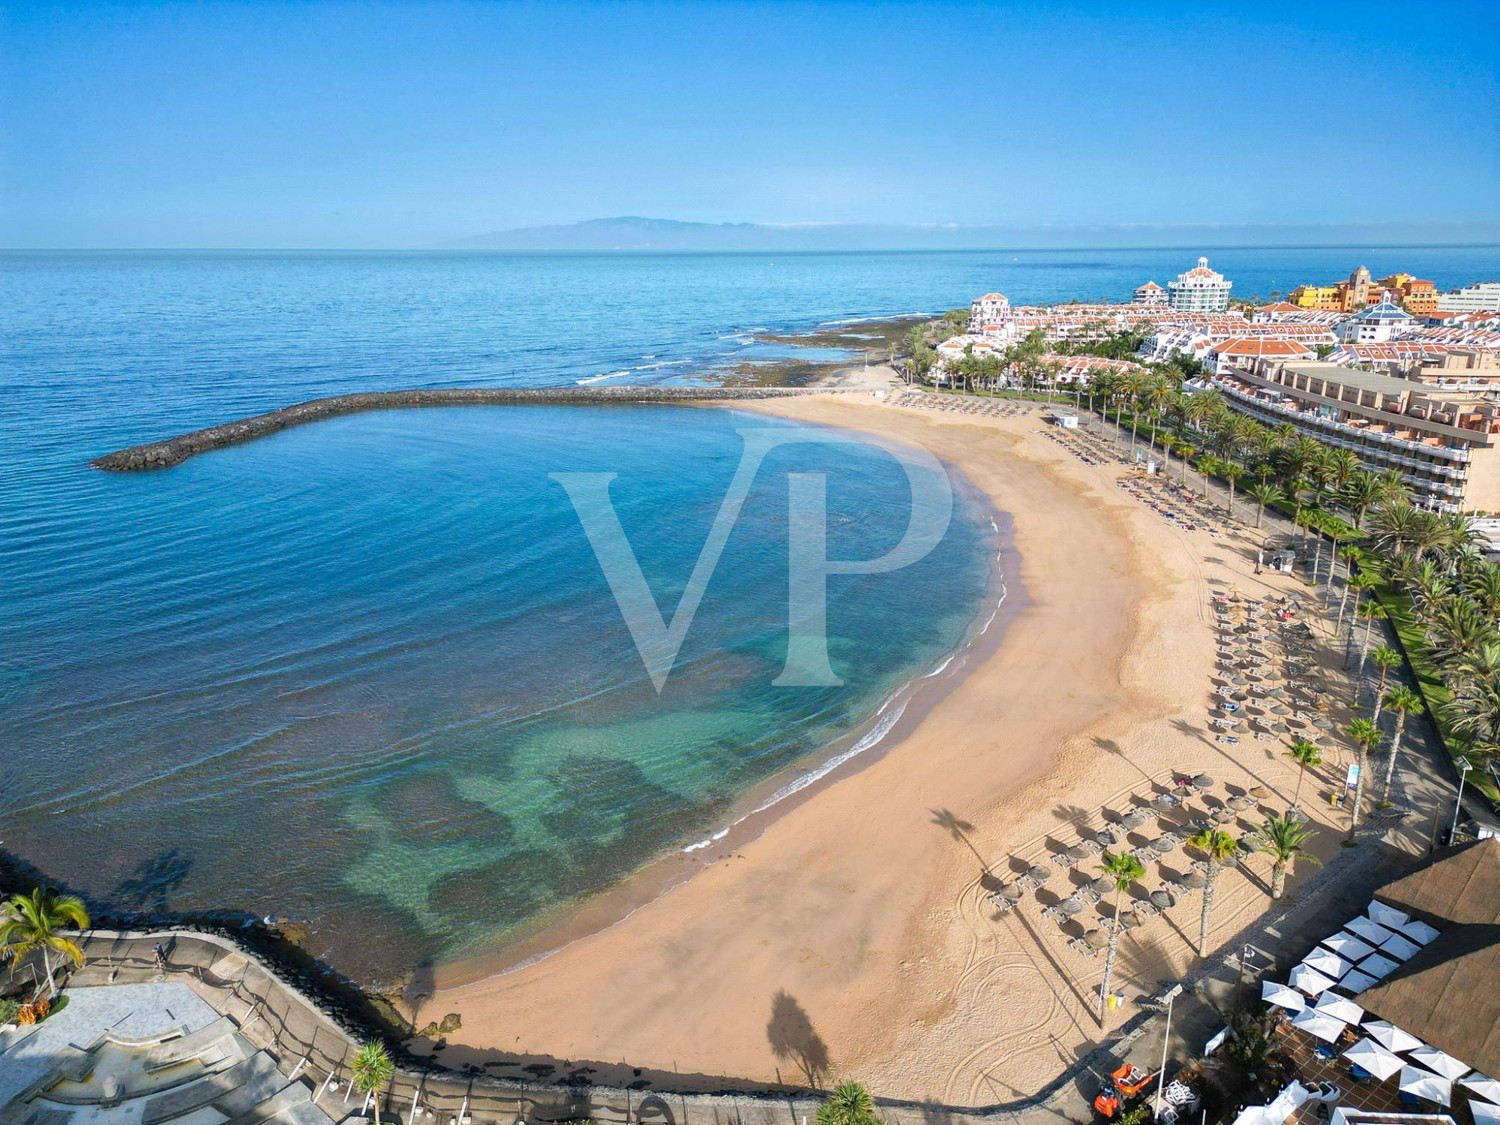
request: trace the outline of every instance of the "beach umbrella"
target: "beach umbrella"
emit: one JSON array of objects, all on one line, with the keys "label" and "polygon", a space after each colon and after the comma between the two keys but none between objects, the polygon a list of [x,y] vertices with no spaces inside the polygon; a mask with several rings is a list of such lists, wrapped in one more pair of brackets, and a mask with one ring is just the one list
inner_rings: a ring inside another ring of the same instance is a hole
[{"label": "beach umbrella", "polygon": [[1328,719],[1323,717],[1319,717],[1312,720],[1312,725],[1323,731],[1331,731],[1335,723]]},{"label": "beach umbrella", "polygon": [[1319,998],[1316,1008],[1319,1012],[1341,1020],[1346,1023],[1357,1026],[1364,1017],[1365,1011],[1351,1000],[1338,996],[1332,992],[1326,992]]},{"label": "beach umbrella", "polygon": [[1214,779],[1210,776],[1206,774],[1199,774],[1191,779],[1191,783],[1194,788],[1201,790],[1211,788],[1214,784]]},{"label": "beach umbrella", "polygon": [[1339,982],[1339,986],[1347,991],[1358,995],[1378,982],[1374,978],[1356,969],[1351,969]]},{"label": "beach umbrella", "polygon": [[1096,949],[1103,949],[1107,947],[1108,943],[1108,935],[1103,929],[1091,929],[1084,935],[1084,939],[1089,946]]},{"label": "beach umbrella", "polygon": [[1080,861],[1088,858],[1090,854],[1087,850],[1080,845],[1073,845],[1067,849],[1066,853],[1068,857],[1074,860]]},{"label": "beach umbrella", "polygon": [[1209,817],[1212,822],[1216,824],[1223,824],[1233,819],[1233,812],[1225,808],[1216,808],[1210,812]]},{"label": "beach umbrella", "polygon": [[1122,821],[1123,825],[1128,829],[1132,830],[1139,827],[1153,818],[1150,814],[1140,809],[1134,809],[1125,815]]},{"label": "beach umbrella", "polygon": [[1336,954],[1328,950],[1320,948],[1316,948],[1303,959],[1302,963],[1324,974],[1336,979],[1343,975],[1350,967],[1348,963]]},{"label": "beach umbrella", "polygon": [[1270,730],[1277,733],[1287,733],[1289,729],[1288,725],[1283,722],[1273,722],[1266,725]]},{"label": "beach umbrella", "polygon": [[1390,931],[1370,921],[1366,918],[1361,917],[1347,924],[1345,929],[1378,947],[1390,936]]},{"label": "beach umbrella", "polygon": [[1401,933],[1410,940],[1424,946],[1438,936],[1438,931],[1426,923],[1419,920],[1412,920],[1401,927]]},{"label": "beach umbrella", "polygon": [[1044,881],[1049,880],[1053,873],[1049,866],[1041,864],[1036,864],[1029,868],[1028,873],[1030,877],[1039,881]]},{"label": "beach umbrella", "polygon": [[1323,940],[1322,944],[1350,962],[1357,961],[1373,952],[1373,948],[1362,940],[1342,931],[1330,937]]},{"label": "beach umbrella", "polygon": [[1158,889],[1150,893],[1149,898],[1152,904],[1159,909],[1166,909],[1175,904],[1175,900],[1167,891]]},{"label": "beach umbrella", "polygon": [[1362,971],[1378,980],[1383,978],[1398,967],[1398,963],[1379,953],[1376,953],[1360,962],[1359,967]]},{"label": "beach umbrella", "polygon": [[1398,1052],[1408,1051],[1423,1046],[1422,1041],[1387,1021],[1377,1020],[1365,1024],[1362,1030],[1368,1035],[1391,1051]]},{"label": "beach umbrella", "polygon": [[1285,705],[1278,703],[1271,708],[1272,713],[1282,716],[1290,715],[1291,709]]},{"label": "beach umbrella", "polygon": [[1372,921],[1392,929],[1398,929],[1410,920],[1410,915],[1372,899],[1366,913]]},{"label": "beach umbrella", "polygon": [[1112,846],[1117,843],[1120,838],[1118,834],[1112,829],[1107,828],[1095,834],[1095,840],[1104,847]]},{"label": "beach umbrella", "polygon": [[1069,896],[1058,904],[1060,909],[1065,915],[1072,916],[1080,913],[1083,909],[1083,903],[1075,896]]},{"label": "beach umbrella", "polygon": [[1434,1102],[1445,1107],[1451,1105],[1452,1082],[1448,1079],[1418,1067],[1406,1066],[1401,1069],[1399,1080],[1399,1091]]},{"label": "beach umbrella", "polygon": [[1231,809],[1238,810],[1243,810],[1251,807],[1254,803],[1249,797],[1242,795],[1236,795],[1228,799],[1227,804]]},{"label": "beach umbrella", "polygon": [[1284,1008],[1294,1012],[1300,1012],[1306,1006],[1306,1002],[1301,994],[1288,986],[1265,979],[1262,983],[1262,999],[1270,1004]]},{"label": "beach umbrella", "polygon": [[1250,695],[1247,692],[1239,691],[1232,693],[1231,698],[1238,702],[1246,702],[1250,699]]},{"label": "beach umbrella", "polygon": [[1190,871],[1180,880],[1183,886],[1192,889],[1201,889],[1206,885],[1206,881],[1201,874],[1195,871]]},{"label": "beach umbrella", "polygon": [[1163,835],[1156,838],[1150,842],[1150,847],[1157,852],[1164,854],[1168,853],[1174,849],[1176,845],[1176,841],[1169,836]]},{"label": "beach umbrella", "polygon": [[1469,1071],[1469,1066],[1435,1047],[1423,1046],[1407,1051],[1409,1061],[1420,1065],[1450,1080],[1458,1079]]},{"label": "beach umbrella", "polygon": [[1017,902],[1023,897],[1023,891],[1013,882],[1002,884],[999,890],[1000,895],[1010,901]]},{"label": "beach umbrella", "polygon": [[1319,1012],[1312,1008],[1306,1008],[1292,1018],[1292,1025],[1326,1042],[1333,1042],[1341,1035],[1346,1025],[1339,1019]]},{"label": "beach umbrella", "polygon": [[1471,1099],[1469,1103],[1469,1109],[1474,1121],[1475,1125],[1500,1125],[1500,1105],[1495,1105],[1480,1101]]},{"label": "beach umbrella", "polygon": [[1264,786],[1257,785],[1250,788],[1248,791],[1249,796],[1258,800],[1266,799],[1271,796],[1271,791]]},{"label": "beach umbrella", "polygon": [[1459,1085],[1488,1102],[1500,1105],[1500,1083],[1476,1071],[1467,1078],[1460,1081]]},{"label": "beach umbrella", "polygon": [[1133,910],[1124,911],[1120,920],[1125,929],[1134,929],[1144,924],[1145,919]]},{"label": "beach umbrella", "polygon": [[[1165,811],[1176,807],[1178,802],[1173,795],[1164,793],[1157,796],[1152,803],[1157,809]],[[1148,819],[1152,819],[1149,815],[1143,812],[1139,823],[1143,823]]]},{"label": "beach umbrella", "polygon": [[1101,896],[1112,892],[1115,888],[1113,881],[1106,877],[1100,876],[1092,881],[1089,885],[1090,889]]},{"label": "beach umbrella", "polygon": [[1334,985],[1333,980],[1304,964],[1299,964],[1292,971],[1289,977],[1289,983],[1294,987],[1309,995],[1316,996]]},{"label": "beach umbrella", "polygon": [[1383,1081],[1399,1071],[1404,1065],[1399,1057],[1370,1039],[1362,1039],[1345,1051],[1342,1056],[1371,1074],[1376,1080]]},{"label": "beach umbrella", "polygon": [[1401,962],[1408,959],[1418,951],[1420,947],[1399,934],[1395,934],[1380,946],[1381,951],[1386,955]]}]

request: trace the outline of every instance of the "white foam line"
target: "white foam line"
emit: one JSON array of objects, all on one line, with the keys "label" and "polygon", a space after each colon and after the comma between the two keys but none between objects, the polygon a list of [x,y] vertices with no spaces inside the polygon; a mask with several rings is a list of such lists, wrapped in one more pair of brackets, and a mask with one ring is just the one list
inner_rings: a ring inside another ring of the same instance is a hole
[{"label": "white foam line", "polygon": [[628,370],[622,370],[603,374],[591,377],[580,379],[575,382],[579,385],[586,385],[601,382],[605,380],[629,376],[632,372]]},{"label": "white foam line", "polygon": [[818,327],[828,327],[861,323],[869,323],[905,319],[910,317],[929,316],[935,315],[929,312],[909,312],[901,313],[871,316],[863,316],[823,321],[819,323]]},{"label": "white foam line", "polygon": [[924,678],[931,678],[938,675],[942,672],[952,663],[954,657],[951,653],[947,658],[942,661],[934,670],[926,674]]}]

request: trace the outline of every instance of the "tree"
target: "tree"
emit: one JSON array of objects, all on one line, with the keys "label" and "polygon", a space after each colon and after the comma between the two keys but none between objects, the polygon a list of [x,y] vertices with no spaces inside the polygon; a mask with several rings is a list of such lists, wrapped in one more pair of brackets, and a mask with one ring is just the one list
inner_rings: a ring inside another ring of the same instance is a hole
[{"label": "tree", "polygon": [[1209,828],[1196,833],[1186,841],[1187,845],[1204,853],[1207,859],[1202,909],[1200,919],[1199,952],[1200,957],[1206,956],[1208,948],[1208,936],[1215,881],[1220,867],[1238,851],[1238,841],[1228,833],[1216,828]]},{"label": "tree", "polygon": [[1380,743],[1383,734],[1371,720],[1360,718],[1351,722],[1347,733],[1358,749],[1358,758],[1355,791],[1350,813],[1350,825],[1345,844],[1352,845],[1355,841],[1355,835],[1361,813],[1369,755]]},{"label": "tree", "polygon": [[1294,794],[1293,808],[1299,807],[1300,791],[1307,768],[1320,766],[1323,762],[1319,747],[1314,743],[1305,739],[1299,739],[1293,743],[1287,754],[1299,764],[1298,782]]},{"label": "tree", "polygon": [[1237,464],[1231,463],[1224,463],[1220,474],[1226,479],[1228,486],[1228,500],[1226,515],[1232,517],[1236,483],[1245,476],[1245,470]]},{"label": "tree", "polygon": [[867,1088],[858,1082],[849,1081],[840,1084],[831,1091],[826,1101],[819,1107],[816,1117],[818,1125],[882,1125],[875,1111],[874,1099]]},{"label": "tree", "polygon": [[1440,705],[1440,711],[1454,734],[1467,740],[1471,747],[1493,753],[1500,744],[1500,677],[1489,676],[1462,683],[1451,699]]},{"label": "tree", "polygon": [[1335,636],[1340,631],[1351,588],[1356,577],[1355,566],[1363,559],[1363,552],[1358,546],[1350,545],[1341,549],[1338,553],[1339,557],[1344,560],[1346,569],[1345,585],[1340,601]]},{"label": "tree", "polygon": [[380,1123],[380,1092],[394,1075],[394,1063],[385,1047],[377,1041],[371,1041],[364,1044],[356,1055],[351,1066],[353,1082],[357,1091],[363,1094],[373,1096],[376,1125]]},{"label": "tree", "polygon": [[1422,699],[1413,691],[1404,685],[1397,685],[1385,694],[1385,706],[1396,713],[1396,727],[1387,763],[1382,790],[1381,805],[1388,806],[1395,764],[1400,752],[1406,720],[1409,713],[1422,708]]},{"label": "tree", "polygon": [[1098,1002],[1098,1015],[1102,1021],[1118,947],[1121,924],[1120,897],[1131,884],[1146,875],[1144,867],[1135,857],[1127,853],[1113,854],[1106,850],[1102,855],[1101,872],[1113,881],[1115,887],[1114,910],[1109,924],[1107,954]]},{"label": "tree", "polygon": [[1389,614],[1379,601],[1370,601],[1363,609],[1361,614],[1365,619],[1365,628],[1360,648],[1360,655],[1355,680],[1355,691],[1352,706],[1358,706],[1363,684],[1363,676],[1371,632],[1374,621],[1385,620]]},{"label": "tree", "polygon": [[1305,845],[1312,834],[1311,828],[1301,821],[1282,816],[1273,816],[1268,818],[1259,835],[1260,847],[1270,855],[1273,861],[1270,894],[1274,901],[1282,896],[1288,871],[1292,869],[1299,858],[1319,866],[1322,862],[1307,852]]},{"label": "tree", "polygon": [[1401,662],[1401,656],[1395,649],[1387,645],[1378,645],[1371,653],[1369,658],[1380,667],[1380,680],[1376,693],[1372,721],[1378,725],[1381,711],[1384,701],[1387,679],[1390,668]]},{"label": "tree", "polygon": [[1388,500],[1375,509],[1371,522],[1375,542],[1381,548],[1398,557],[1402,556],[1415,537],[1420,521],[1420,513],[1406,503]]},{"label": "tree", "polygon": [[1278,484],[1262,481],[1250,485],[1245,488],[1245,494],[1257,503],[1257,510],[1255,526],[1259,530],[1262,525],[1264,511],[1267,505],[1273,504],[1285,498]]},{"label": "tree", "polygon": [[1367,510],[1383,498],[1384,488],[1378,477],[1368,472],[1362,472],[1357,474],[1344,485],[1339,494],[1340,502],[1354,515],[1354,525],[1356,529],[1361,529]]},{"label": "tree", "polygon": [[43,957],[49,999],[57,991],[51,954],[56,953],[80,966],[84,963],[84,954],[78,944],[62,932],[67,929],[85,930],[91,925],[88,913],[82,901],[73,896],[61,895],[47,888],[37,888],[29,894],[17,894],[0,909],[0,960],[11,960],[14,967],[31,954],[39,951]]}]

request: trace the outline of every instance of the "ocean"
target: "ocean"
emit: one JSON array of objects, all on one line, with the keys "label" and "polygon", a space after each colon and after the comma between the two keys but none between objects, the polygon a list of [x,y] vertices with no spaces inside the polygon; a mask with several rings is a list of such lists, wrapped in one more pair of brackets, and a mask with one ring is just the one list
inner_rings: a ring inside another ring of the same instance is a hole
[{"label": "ocean", "polygon": [[[904,474],[894,459],[873,447],[802,445],[775,452],[759,473],[664,691],[655,692],[573,508],[550,472],[610,471],[614,503],[658,605],[671,614],[740,458],[740,428],[782,425],[740,411],[659,406],[422,409],[348,416],[195,458],[166,472],[110,475],[87,464],[106,451],[324,394],[405,387],[707,382],[733,367],[786,354],[754,337],[867,318],[941,311],[998,288],[1015,303],[1122,297],[1149,276],[1163,283],[1195,258],[1193,250],[775,255],[243,253],[0,254],[0,812],[0,844],[112,911],[238,911],[306,920],[311,952],[364,979],[389,978],[420,962],[465,956],[521,933],[660,856],[695,846],[743,812],[747,794],[795,785],[827,754],[875,744],[899,692],[941,666],[993,609],[997,529],[961,480],[952,524],[934,551],[901,572],[829,578],[828,650],[843,687],[779,688],[771,684],[786,657],[788,473],[827,473],[830,558],[869,558],[893,547],[906,526]],[[1409,269],[1448,287],[1500,274],[1496,248],[1205,250],[1246,296],[1349,273]]]}]

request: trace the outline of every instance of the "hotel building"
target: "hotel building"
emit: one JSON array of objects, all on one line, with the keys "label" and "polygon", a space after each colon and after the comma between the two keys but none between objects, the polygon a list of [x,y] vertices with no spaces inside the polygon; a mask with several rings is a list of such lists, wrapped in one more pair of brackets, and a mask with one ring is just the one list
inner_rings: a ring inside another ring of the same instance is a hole
[{"label": "hotel building", "polygon": [[1133,303],[1154,306],[1165,306],[1168,302],[1168,295],[1165,289],[1153,281],[1149,280],[1134,290],[1133,295]]},{"label": "hotel building", "polygon": [[1181,274],[1173,281],[1168,284],[1170,307],[1175,310],[1189,312],[1221,312],[1227,309],[1232,283],[1217,272],[1209,269],[1207,257],[1200,257],[1193,268]]},{"label": "hotel building", "polygon": [[1418,505],[1441,511],[1500,511],[1500,403],[1467,394],[1434,389],[1431,385],[1316,361],[1258,359],[1212,378],[1231,406],[1272,427],[1290,422],[1299,432],[1354,453],[1366,469],[1377,472],[1389,469],[1399,472]]},{"label": "hotel building", "polygon": [[1483,282],[1450,292],[1439,294],[1437,300],[1438,310],[1457,312],[1490,312],[1500,310],[1500,282]]},{"label": "hotel building", "polygon": [[1346,344],[1388,342],[1413,325],[1413,316],[1391,302],[1387,297],[1383,297],[1378,303],[1351,317],[1338,327],[1340,339]]}]

